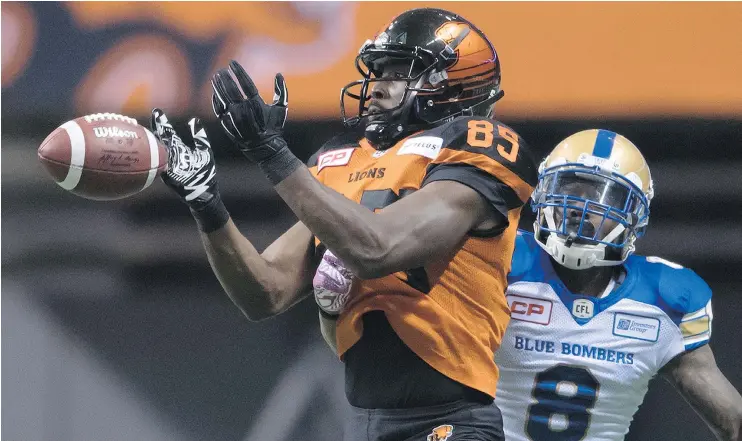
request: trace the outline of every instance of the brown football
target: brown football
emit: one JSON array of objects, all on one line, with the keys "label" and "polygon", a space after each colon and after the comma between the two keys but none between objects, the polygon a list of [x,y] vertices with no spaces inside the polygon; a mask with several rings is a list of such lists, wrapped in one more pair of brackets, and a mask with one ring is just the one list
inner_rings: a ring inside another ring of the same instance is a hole
[{"label": "brown football", "polygon": [[157,176],[167,168],[167,151],[149,130],[139,124],[133,118],[111,113],[98,113],[80,117],[65,123],[56,129],[43,141],[38,150],[38,158],[47,171],[62,188],[84,198],[96,200],[111,200],[124,198],[140,192],[152,184]]}]

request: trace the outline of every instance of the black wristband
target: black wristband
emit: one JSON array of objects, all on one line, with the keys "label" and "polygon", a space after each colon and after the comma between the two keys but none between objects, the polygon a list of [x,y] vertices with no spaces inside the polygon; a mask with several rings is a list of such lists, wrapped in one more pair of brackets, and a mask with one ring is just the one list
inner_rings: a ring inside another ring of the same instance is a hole
[{"label": "black wristband", "polygon": [[217,192],[208,203],[197,209],[189,206],[192,215],[196,221],[199,230],[205,233],[209,233],[217,230],[223,227],[228,221],[230,216],[218,192]]},{"label": "black wristband", "polygon": [[304,164],[286,147],[282,147],[276,154],[265,160],[258,163],[258,166],[270,182],[275,186]]}]

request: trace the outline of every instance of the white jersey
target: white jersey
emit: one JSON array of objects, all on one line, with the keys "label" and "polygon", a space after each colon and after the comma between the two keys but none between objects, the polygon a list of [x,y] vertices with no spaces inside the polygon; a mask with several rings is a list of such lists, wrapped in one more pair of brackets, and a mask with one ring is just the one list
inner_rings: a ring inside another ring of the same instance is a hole
[{"label": "white jersey", "polygon": [[663,366],[680,353],[706,344],[710,338],[712,315],[710,303],[711,291],[707,284],[692,271],[658,258],[631,255],[625,263],[625,279],[609,294],[601,298],[581,296],[569,292],[556,275],[547,254],[537,244],[532,234],[519,230],[506,294],[511,311],[511,321],[495,358],[500,371],[496,402],[503,415],[505,434],[507,441],[622,440],[628,431],[631,420],[646,394],[649,381]]}]

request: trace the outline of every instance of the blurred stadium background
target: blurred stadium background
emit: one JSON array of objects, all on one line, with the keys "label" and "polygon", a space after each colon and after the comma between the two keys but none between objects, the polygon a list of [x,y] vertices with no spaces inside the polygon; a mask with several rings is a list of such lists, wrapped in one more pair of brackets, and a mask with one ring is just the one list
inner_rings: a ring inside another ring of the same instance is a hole
[{"label": "blurred stadium background", "polygon": [[[44,3],[2,2],[2,439],[18,441],[324,440],[338,439],[345,409],[341,365],[321,342],[313,300],[307,299],[282,316],[260,323],[248,323],[227,299],[210,270],[188,210],[160,184],[130,199],[107,203],[87,201],[64,192],[47,177],[36,159],[36,147],[56,126],[76,116],[101,111],[126,113],[145,123],[153,105],[166,109],[182,126],[188,116],[198,114],[209,120],[223,195],[235,221],[260,250],[293,223],[295,219],[257,172],[227,144],[210,116],[208,79],[216,67],[235,57],[255,76],[267,99],[274,72],[283,71],[291,94],[287,140],[304,159],[340,129],[338,105],[339,88],[358,76],[352,61],[360,44],[396,14],[423,3],[330,3],[296,2],[275,3],[123,2]],[[739,322],[742,318],[742,66],[742,3],[457,3],[433,5],[451,9],[474,21],[492,39],[502,60],[505,97],[496,110],[500,119],[517,129],[542,154],[573,131],[600,126],[624,134],[642,148],[653,170],[657,191],[648,233],[639,244],[640,253],[658,255],[694,268],[714,289],[715,326],[711,345],[724,372],[738,389],[742,389]],[[712,437],[701,421],[667,384],[657,379],[633,423],[629,440],[708,440]]]}]

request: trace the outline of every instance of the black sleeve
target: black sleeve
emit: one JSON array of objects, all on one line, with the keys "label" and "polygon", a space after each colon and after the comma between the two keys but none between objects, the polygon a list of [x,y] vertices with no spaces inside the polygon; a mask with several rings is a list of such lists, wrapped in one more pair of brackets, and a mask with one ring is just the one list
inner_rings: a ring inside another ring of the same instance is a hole
[{"label": "black sleeve", "polygon": [[430,166],[422,183],[421,188],[431,182],[440,181],[454,181],[464,184],[478,192],[495,210],[503,222],[501,226],[486,231],[472,231],[469,235],[480,237],[492,237],[498,235],[509,226],[508,211],[524,205],[512,188],[490,174],[476,167],[466,164],[447,164],[434,164]]}]

